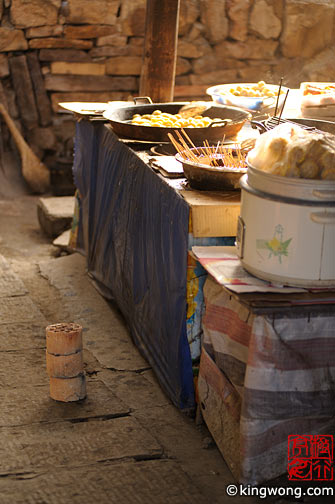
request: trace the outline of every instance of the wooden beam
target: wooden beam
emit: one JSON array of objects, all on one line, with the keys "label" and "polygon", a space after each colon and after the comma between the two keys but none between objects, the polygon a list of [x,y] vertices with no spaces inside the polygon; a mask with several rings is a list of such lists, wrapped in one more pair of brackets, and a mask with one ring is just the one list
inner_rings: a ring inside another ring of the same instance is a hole
[{"label": "wooden beam", "polygon": [[175,76],[179,17],[179,10],[180,0],[147,0],[146,19],[144,46],[143,63],[140,80],[139,92],[140,96],[150,96],[154,102],[166,102],[173,101]]}]

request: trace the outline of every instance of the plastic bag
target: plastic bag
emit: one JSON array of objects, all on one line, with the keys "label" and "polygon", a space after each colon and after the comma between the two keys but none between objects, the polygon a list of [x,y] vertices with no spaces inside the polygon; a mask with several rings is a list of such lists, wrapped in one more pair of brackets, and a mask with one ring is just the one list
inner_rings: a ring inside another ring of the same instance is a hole
[{"label": "plastic bag", "polygon": [[299,126],[292,123],[284,123],[261,135],[257,140],[254,148],[248,153],[248,162],[255,168],[275,175],[311,179],[316,179],[335,180],[335,136],[333,135],[308,131]]}]

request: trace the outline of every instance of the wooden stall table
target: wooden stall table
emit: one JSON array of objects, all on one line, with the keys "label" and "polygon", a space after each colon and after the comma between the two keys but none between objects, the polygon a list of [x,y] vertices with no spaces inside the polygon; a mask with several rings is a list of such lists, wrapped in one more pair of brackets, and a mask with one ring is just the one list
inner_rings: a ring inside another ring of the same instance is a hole
[{"label": "wooden stall table", "polygon": [[194,383],[192,365],[200,356],[202,300],[202,287],[207,273],[187,255],[193,245],[234,245],[240,201],[240,191],[221,193],[206,193],[189,190],[185,178],[171,179],[164,177],[149,165],[148,145],[119,139],[105,120],[81,118],[76,124],[74,168],[74,179],[79,195],[79,204],[77,248],[81,249],[86,255],[88,269],[103,295],[114,299],[124,316],[136,345],[152,367],[163,389],[177,407],[184,409],[195,408]]},{"label": "wooden stall table", "polygon": [[[335,375],[335,289],[312,290],[277,287],[262,291],[262,284],[268,284],[242,271],[239,259],[231,247],[197,247],[192,250],[209,274],[204,285],[205,311],[202,324],[204,333],[198,383],[199,404],[204,419],[222,454],[236,478],[244,484],[257,484],[271,480],[284,474],[288,467],[288,436],[296,434],[333,435],[335,431],[334,409]],[[249,281],[259,292],[248,290]],[[238,278],[234,278],[234,268],[238,268]]]}]

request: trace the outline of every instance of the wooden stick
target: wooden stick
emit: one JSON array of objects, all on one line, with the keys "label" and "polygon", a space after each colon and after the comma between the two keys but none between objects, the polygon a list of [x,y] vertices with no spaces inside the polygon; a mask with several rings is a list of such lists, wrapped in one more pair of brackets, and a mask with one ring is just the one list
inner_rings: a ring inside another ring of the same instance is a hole
[{"label": "wooden stick", "polygon": [[[246,154],[241,151],[239,147],[235,144],[234,152],[232,147],[224,147],[219,141],[215,147],[210,145],[207,139],[203,141],[203,146],[196,147],[188,135],[182,128],[181,131],[175,130],[178,140],[173,135],[168,133],[169,138],[176,150],[183,158],[188,160],[197,164],[203,163],[218,167],[222,166],[220,161],[222,160],[224,166],[228,167],[237,168],[245,167],[245,160]],[[187,141],[191,144],[192,148],[188,145]],[[218,158],[218,154],[221,159],[219,162]],[[206,160],[201,159],[205,156]]]},{"label": "wooden stick", "polygon": [[278,109],[278,107],[279,99],[282,85],[283,77],[281,77],[279,87],[277,97],[275,110],[274,115],[275,117]]},{"label": "wooden stick", "polygon": [[278,125],[280,122],[281,118],[286,102],[289,91],[289,88],[286,93],[286,94],[283,104],[280,114],[278,121]]}]

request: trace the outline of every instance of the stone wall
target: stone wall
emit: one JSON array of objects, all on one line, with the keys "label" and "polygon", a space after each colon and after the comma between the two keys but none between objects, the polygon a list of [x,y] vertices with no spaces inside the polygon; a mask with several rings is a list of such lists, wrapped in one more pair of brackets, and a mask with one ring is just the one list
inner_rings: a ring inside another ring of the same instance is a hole
[{"label": "stone wall", "polygon": [[[71,155],[74,129],[73,116],[60,112],[58,101],[102,101],[127,99],[138,95],[144,37],[146,0],[0,0],[0,101],[4,103],[31,146],[41,159],[50,164],[58,157]],[[177,59],[175,100],[204,98],[206,88],[212,84],[235,82],[253,82],[261,79],[276,84],[283,76],[285,86],[296,87],[304,80],[335,81],[335,0],[180,0],[179,37]],[[2,124],[2,145],[9,141],[10,135]]]}]

